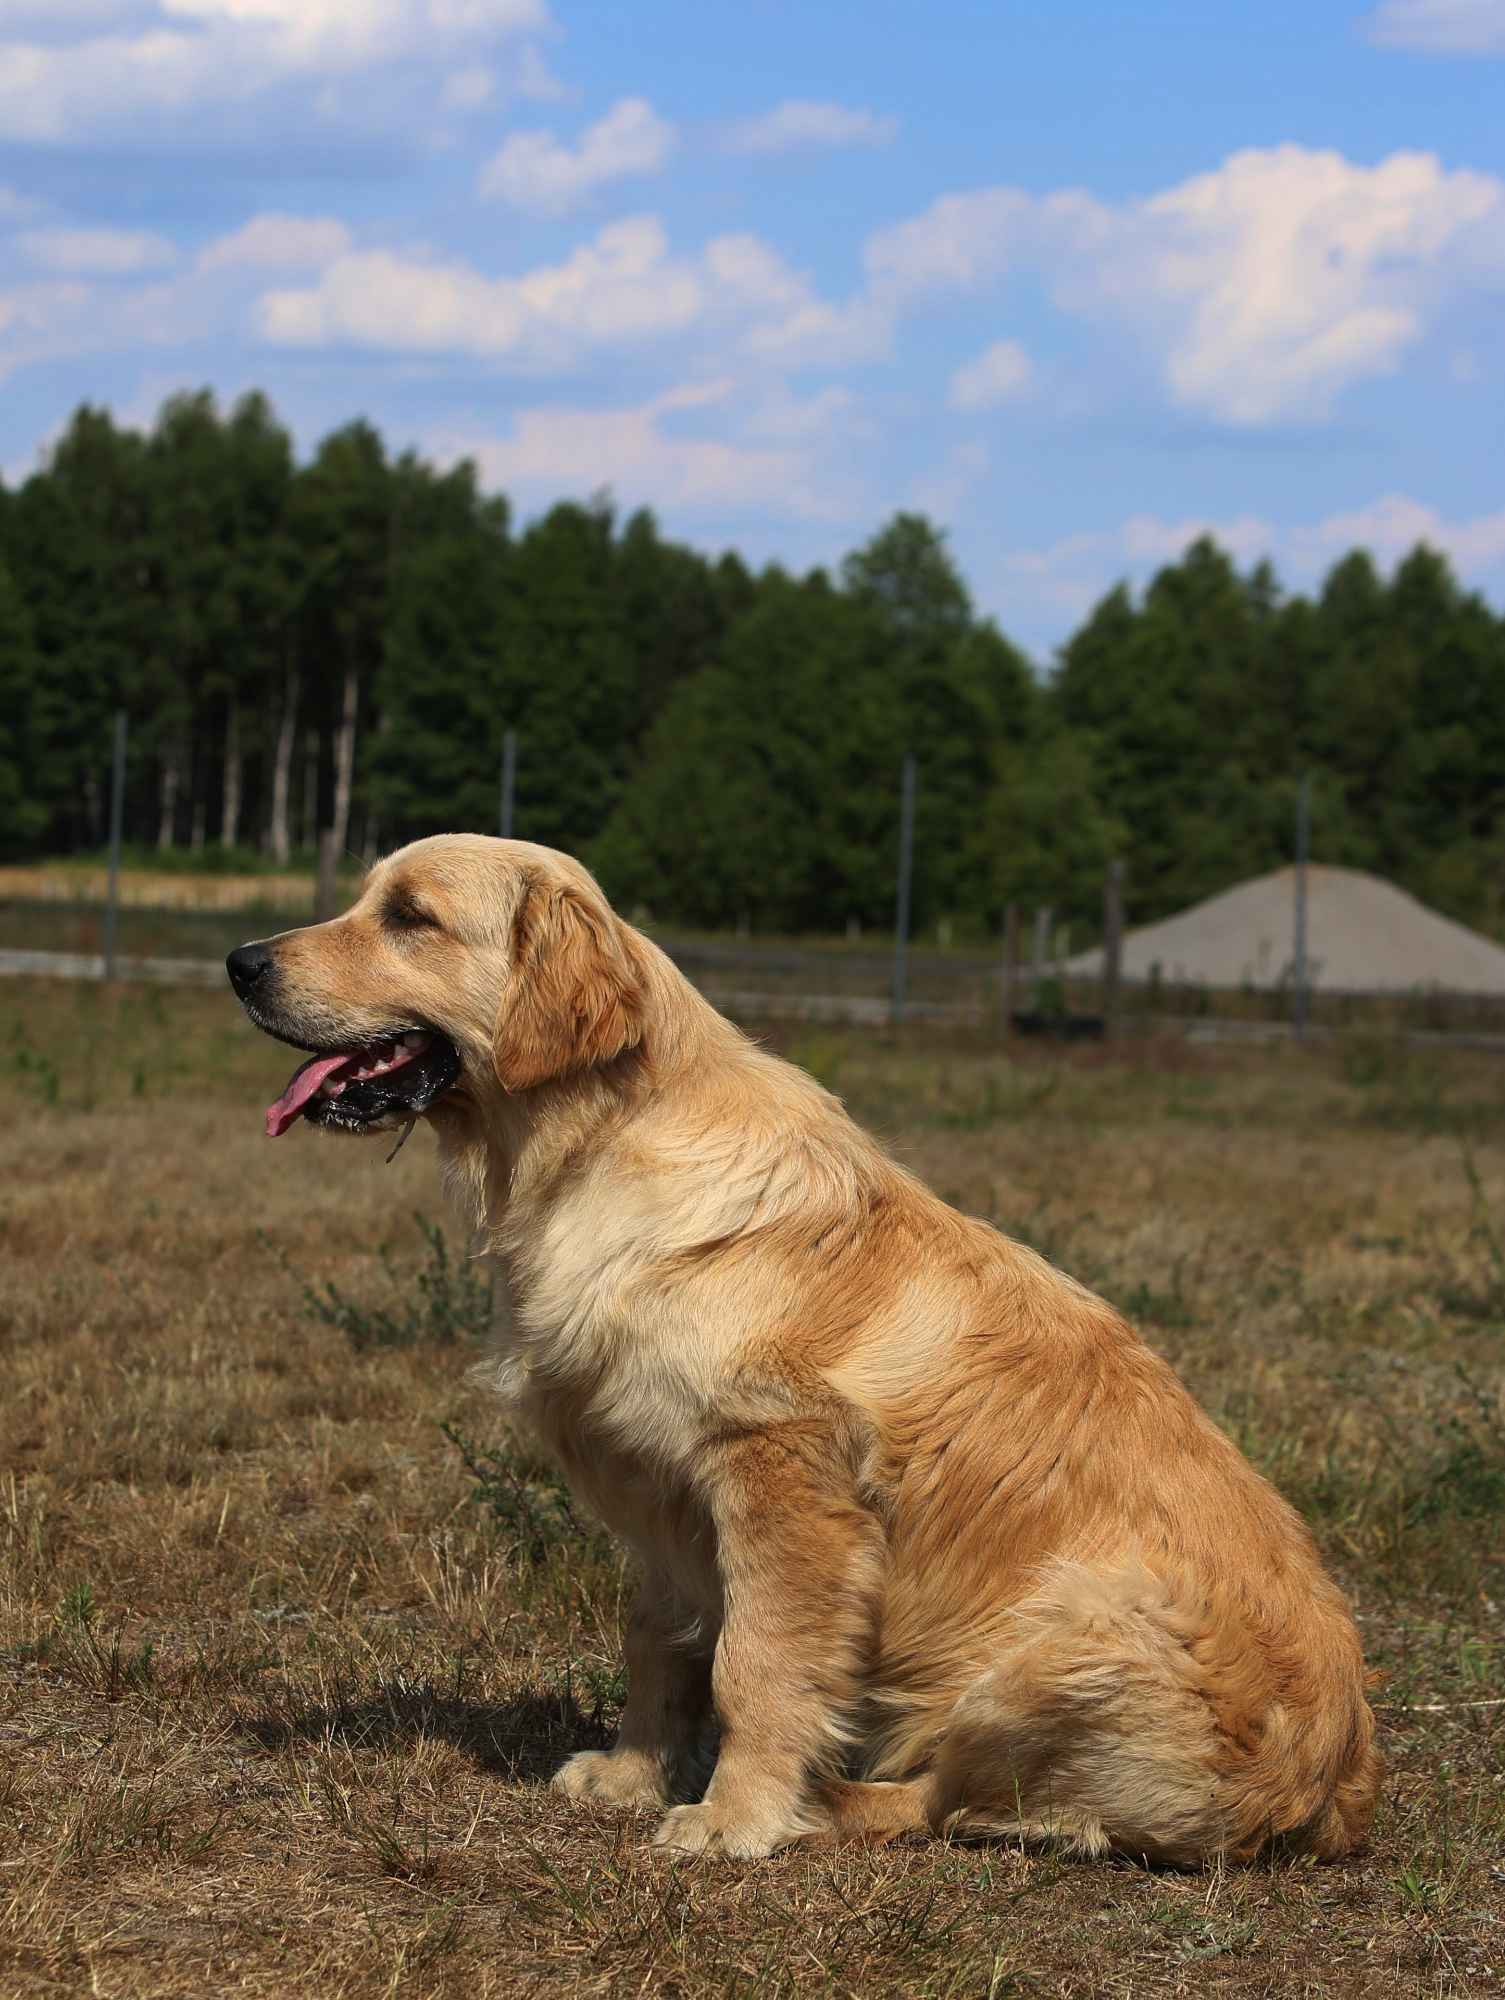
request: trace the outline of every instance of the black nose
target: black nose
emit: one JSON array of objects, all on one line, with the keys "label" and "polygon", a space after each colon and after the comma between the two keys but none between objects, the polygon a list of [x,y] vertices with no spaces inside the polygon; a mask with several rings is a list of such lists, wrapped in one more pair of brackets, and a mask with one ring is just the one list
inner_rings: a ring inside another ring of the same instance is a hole
[{"label": "black nose", "polygon": [[272,952],[265,943],[255,942],[238,947],[229,953],[226,960],[226,966],[230,981],[237,995],[244,1000],[259,981],[269,972],[274,962]]}]

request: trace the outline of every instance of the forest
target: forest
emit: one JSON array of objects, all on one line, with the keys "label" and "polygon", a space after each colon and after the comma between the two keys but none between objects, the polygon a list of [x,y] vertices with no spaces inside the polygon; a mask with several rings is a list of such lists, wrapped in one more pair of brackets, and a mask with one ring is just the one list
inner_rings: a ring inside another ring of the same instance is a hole
[{"label": "forest", "polygon": [[359,856],[430,830],[496,829],[503,732],[518,734],[515,832],[583,855],[623,906],[691,925],[809,932],[891,924],[901,758],[918,758],[914,917],[975,936],[993,930],[1010,899],[1093,921],[1108,859],[1125,860],[1133,920],[1148,920],[1290,858],[1296,787],[1310,776],[1314,856],[1381,872],[1460,919],[1499,933],[1505,923],[1505,617],[1459,584],[1442,555],[1419,546],[1385,577],[1362,549],[1341,558],[1313,594],[1286,593],[1268,563],[1243,573],[1212,540],[1198,540],[1142,590],[1111,589],[1047,665],[1036,665],[976,608],[941,533],[921,516],[898,513],[830,574],[713,557],[665,538],[647,510],[620,517],[607,494],[563,502],[524,525],[467,463],[447,470],[387,449],[371,424],[350,422],[302,461],[265,397],[249,394],[226,411],[206,391],[171,398],[147,433],[82,406],[34,475],[0,499],[0,858],[96,851],[105,839],[112,712],[130,718],[125,834],[132,847],[184,865],[306,859],[322,828]]}]

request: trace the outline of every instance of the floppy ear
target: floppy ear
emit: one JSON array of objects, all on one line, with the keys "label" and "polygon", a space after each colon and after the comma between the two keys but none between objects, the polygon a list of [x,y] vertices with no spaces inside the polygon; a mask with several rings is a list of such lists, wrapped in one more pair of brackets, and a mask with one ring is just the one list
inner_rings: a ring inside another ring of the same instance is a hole
[{"label": "floppy ear", "polygon": [[496,1074],[508,1090],[521,1090],[572,1072],[605,1063],[640,1042],[643,1026],[644,981],[615,923],[569,887],[543,886],[529,890],[517,919],[512,970],[493,1036]]}]

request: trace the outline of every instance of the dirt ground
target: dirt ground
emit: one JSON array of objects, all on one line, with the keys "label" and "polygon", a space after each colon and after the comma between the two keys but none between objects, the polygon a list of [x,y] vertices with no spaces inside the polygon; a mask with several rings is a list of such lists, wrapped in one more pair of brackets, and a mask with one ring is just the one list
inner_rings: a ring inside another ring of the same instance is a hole
[{"label": "dirt ground", "polygon": [[787,1854],[764,1863],[667,1865],[645,1851],[646,1821],[567,1803],[543,1782],[569,1749],[606,1740],[622,1693],[617,1642],[631,1574],[540,1469],[505,1446],[485,1396],[466,1381],[486,1300],[461,1241],[424,1235],[444,1213],[425,1135],[385,1168],[382,1149],[301,1131],[272,1146],[259,1110],[284,1082],[288,1054],[252,1034],[227,996],[6,983],[0,994],[0,1357],[0,1995],[711,1996],[1475,1995],[1505,1983],[1505,1061],[1415,1054],[1375,1037],[1309,1052],[1152,1049],[1013,1061],[987,1047],[809,1033],[789,1047],[944,1194],[1029,1240],[1127,1308],[1255,1459],[1306,1511],[1355,1601],[1376,1666],[1389,1773],[1371,1850],[1352,1863],[1179,1875],[979,1844]]}]

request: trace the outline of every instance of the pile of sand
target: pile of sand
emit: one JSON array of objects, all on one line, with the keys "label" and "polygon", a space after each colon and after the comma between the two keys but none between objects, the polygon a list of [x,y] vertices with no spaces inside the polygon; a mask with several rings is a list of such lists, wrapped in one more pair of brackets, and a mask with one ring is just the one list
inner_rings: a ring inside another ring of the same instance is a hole
[{"label": "pile of sand", "polygon": [[[1360,994],[1405,992],[1433,988],[1465,994],[1505,994],[1505,948],[1432,910],[1382,878],[1349,869],[1312,864],[1307,867],[1307,979],[1314,990]],[[1217,988],[1274,988],[1290,982],[1294,955],[1295,868],[1287,867],[1237,886],[1158,923],[1125,934],[1122,975],[1129,981],[1161,980]],[[1073,956],[1063,968],[1070,976],[1101,976],[1101,950]]]}]

